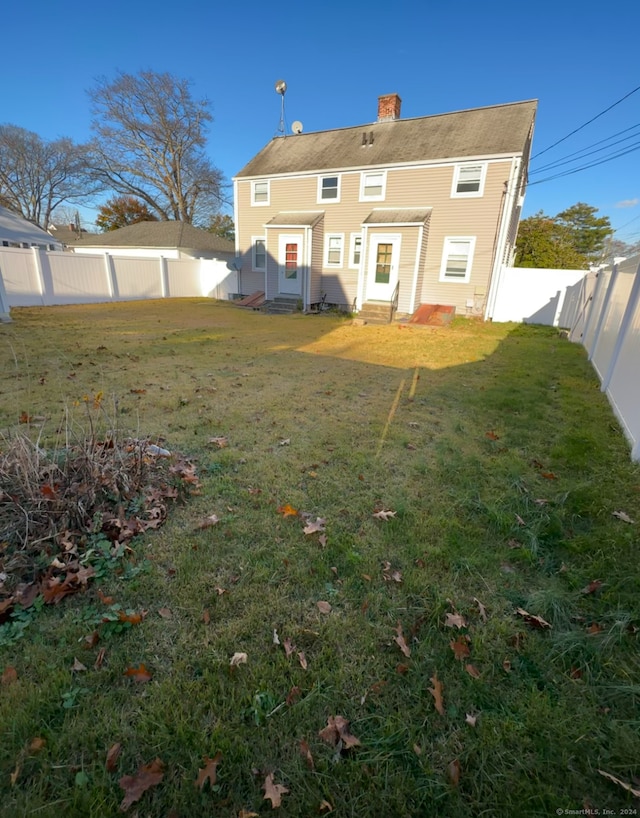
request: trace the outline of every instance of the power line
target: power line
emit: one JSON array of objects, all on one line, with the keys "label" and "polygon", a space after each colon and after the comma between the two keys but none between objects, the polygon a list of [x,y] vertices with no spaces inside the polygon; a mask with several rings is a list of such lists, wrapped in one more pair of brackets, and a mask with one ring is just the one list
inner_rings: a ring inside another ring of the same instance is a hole
[{"label": "power line", "polygon": [[580,126],[548,147],[531,157],[531,161],[542,155],[584,128],[599,118],[622,102],[633,94],[640,90],[640,86],[638,86],[608,107]]},{"label": "power line", "polygon": [[531,186],[539,184],[559,178],[577,173],[608,162],[626,155],[640,149],[640,141],[628,149],[617,153],[613,155],[600,160],[578,168],[560,173],[554,175],[543,179],[534,181],[529,183],[529,186]]},{"label": "power line", "polygon": [[[637,136],[639,134],[632,134],[622,139],[591,151],[588,149],[609,141],[617,136],[640,127],[640,122],[601,140],[586,146],[579,150],[558,159],[553,162],[530,171],[530,175],[536,174],[565,164],[569,164],[594,153],[598,153]],[[571,157],[577,157],[572,159]]]}]

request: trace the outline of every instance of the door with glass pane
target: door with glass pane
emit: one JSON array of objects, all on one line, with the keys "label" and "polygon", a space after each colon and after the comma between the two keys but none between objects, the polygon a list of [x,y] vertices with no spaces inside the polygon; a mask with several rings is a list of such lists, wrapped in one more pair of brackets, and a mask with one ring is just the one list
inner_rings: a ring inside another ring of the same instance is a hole
[{"label": "door with glass pane", "polygon": [[379,301],[391,301],[398,279],[398,273],[401,238],[397,235],[375,235],[370,238],[369,247],[366,295],[366,300]]},{"label": "door with glass pane", "polygon": [[301,281],[302,277],[302,237],[298,235],[280,235],[278,245],[279,293],[286,295],[300,295],[302,291]]}]

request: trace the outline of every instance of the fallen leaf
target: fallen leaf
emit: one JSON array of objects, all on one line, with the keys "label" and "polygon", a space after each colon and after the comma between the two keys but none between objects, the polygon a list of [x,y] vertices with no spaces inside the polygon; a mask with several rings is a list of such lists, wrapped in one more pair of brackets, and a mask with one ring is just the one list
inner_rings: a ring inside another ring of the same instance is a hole
[{"label": "fallen leaf", "polygon": [[290,445],[291,440],[290,438],[286,438],[279,441],[279,445],[281,446],[285,446]]},{"label": "fallen leaf", "polygon": [[119,757],[121,753],[121,743],[117,742],[111,746],[107,753],[106,759],[105,766],[108,772],[114,772],[117,767],[117,762]]},{"label": "fallen leaf", "polygon": [[15,786],[17,780],[20,774],[22,767],[22,762],[19,760],[16,765],[15,769],[10,775],[10,781],[12,786]]},{"label": "fallen leaf", "polygon": [[611,514],[622,521],[630,524],[634,524],[634,520],[631,519],[625,512],[621,511],[615,511]]},{"label": "fallen leaf", "polygon": [[315,522],[308,522],[303,529],[303,533],[307,535],[318,532],[323,532],[326,524],[326,520],[318,517]]},{"label": "fallen leaf", "polygon": [[334,808],[333,807],[329,802],[323,799],[319,807],[319,811],[320,813],[327,812],[332,812]]},{"label": "fallen leaf", "polygon": [[433,684],[433,687],[428,689],[434,699],[434,704],[435,708],[440,715],[444,715],[443,694],[443,688],[442,683],[438,680],[436,671],[430,680]]},{"label": "fallen leaf", "polygon": [[307,662],[304,652],[300,651],[299,651],[297,655],[298,655],[298,659],[300,664],[303,669],[303,670],[307,670],[308,665]]},{"label": "fallen leaf", "polygon": [[546,479],[551,480],[556,480],[557,478],[555,474],[551,472],[540,472],[540,476]]},{"label": "fallen leaf", "polygon": [[202,790],[208,780],[210,787],[214,786],[216,782],[217,768],[222,758],[222,753],[218,752],[213,758],[204,757],[204,767],[199,770],[197,778],[194,784]]},{"label": "fallen leaf", "polygon": [[595,593],[603,584],[602,580],[598,579],[592,581],[585,587],[581,591],[582,594],[587,595]]},{"label": "fallen leaf", "polygon": [[241,652],[235,652],[230,661],[230,667],[236,667],[242,664],[247,663],[248,659],[248,654]]},{"label": "fallen leaf", "polygon": [[87,667],[76,658],[74,656],[74,662],[72,666],[72,672],[79,672],[86,671]]},{"label": "fallen leaf", "polygon": [[299,745],[300,752],[304,759],[309,769],[314,770],[315,768],[314,760],[307,742],[305,739],[301,739]]},{"label": "fallen leaf", "polygon": [[488,431],[485,433],[485,437],[491,440],[497,440],[499,439],[499,435],[492,431]]},{"label": "fallen leaf", "polygon": [[319,732],[319,736],[326,742],[336,747],[341,741],[340,749],[347,750],[362,743],[348,731],[349,721],[341,716],[330,716],[327,721],[327,726]]},{"label": "fallen leaf", "polygon": [[400,675],[406,675],[410,668],[410,664],[400,663],[396,666],[396,673]]},{"label": "fallen leaf", "polygon": [[465,671],[474,678],[480,678],[480,673],[474,665],[470,664],[466,664],[465,667]]},{"label": "fallen leaf", "polygon": [[132,678],[136,683],[145,683],[151,680],[152,675],[142,662],[138,667],[131,666],[125,671],[124,675]]},{"label": "fallen leaf", "polygon": [[328,614],[332,611],[332,607],[329,602],[324,601],[318,601],[317,606],[319,611],[324,614]]},{"label": "fallen leaf", "polygon": [[457,786],[459,782],[461,769],[459,760],[455,759],[448,764],[447,769],[447,776],[450,782],[453,786]]},{"label": "fallen leaf", "polygon": [[410,658],[411,654],[411,651],[404,638],[403,633],[402,627],[399,622],[395,630],[398,635],[393,639],[400,648],[402,652],[405,657]]},{"label": "fallen leaf", "polygon": [[134,625],[140,624],[146,615],[146,611],[139,613],[130,613],[123,611],[119,611],[118,615],[119,621],[123,622],[127,622]]},{"label": "fallen leaf", "polygon": [[216,514],[212,514],[204,519],[194,526],[195,530],[201,530],[209,528],[219,523],[219,519]]},{"label": "fallen leaf", "polygon": [[594,635],[602,632],[604,629],[602,626],[597,623],[592,623],[587,629],[587,633],[591,635]]},{"label": "fallen leaf", "polygon": [[403,580],[402,571],[397,569],[393,570],[390,562],[386,560],[383,563],[383,579],[388,582],[395,582],[401,584]]},{"label": "fallen leaf", "polygon": [[18,680],[18,676],[17,672],[15,668],[11,666],[7,666],[3,672],[0,678],[0,683],[3,685],[8,685],[12,684]]},{"label": "fallen leaf", "polygon": [[99,640],[100,636],[98,631],[94,631],[89,635],[84,638],[84,642],[86,643],[86,647],[90,648],[95,646]]},{"label": "fallen leaf", "polygon": [[640,790],[634,788],[629,784],[617,778],[609,773],[602,770],[598,769],[598,772],[603,776],[626,790],[636,797],[640,799]]},{"label": "fallen leaf", "polygon": [[519,615],[531,626],[540,629],[550,629],[552,626],[541,617],[528,613],[527,611],[519,607],[516,612]]},{"label": "fallen leaf", "polygon": [[290,690],[286,698],[286,703],[288,707],[294,704],[301,698],[302,692],[298,686],[293,686]]},{"label": "fallen leaf", "polygon": [[278,647],[281,643],[276,629],[273,629],[272,643]]},{"label": "fallen leaf", "polygon": [[158,613],[162,618],[167,619],[171,619],[173,615],[171,610],[167,607],[163,607],[163,608],[158,609]]},{"label": "fallen leaf", "polygon": [[289,504],[286,504],[278,507],[277,512],[283,515],[283,517],[292,516],[297,516],[299,512]]},{"label": "fallen leaf", "polygon": [[36,737],[32,739],[29,745],[29,753],[37,753],[41,751],[46,745],[46,740],[41,737]]},{"label": "fallen leaf", "polygon": [[373,518],[384,520],[386,521],[396,516],[396,511],[386,510],[383,509],[373,514]]},{"label": "fallen leaf", "polygon": [[147,790],[161,782],[164,775],[164,764],[160,758],[158,758],[146,765],[142,765],[134,776],[123,776],[119,782],[119,786],[125,791],[125,796],[120,805],[120,811],[126,812],[132,804],[138,801]]},{"label": "fallen leaf", "polygon": [[109,606],[113,604],[114,600],[112,596],[105,596],[101,589],[97,589],[97,594],[100,600],[104,605]]},{"label": "fallen leaf", "polygon": [[520,526],[526,526],[526,524],[524,520],[520,515],[516,514],[516,516],[515,514],[516,520]]},{"label": "fallen leaf", "polygon": [[485,606],[480,602],[481,601],[474,596],[473,601],[477,604],[480,616],[483,623],[487,623],[487,615]]},{"label": "fallen leaf", "polygon": [[459,629],[466,627],[466,622],[463,616],[457,613],[447,613],[445,617],[445,627],[455,627]]},{"label": "fallen leaf", "polygon": [[287,787],[281,784],[274,783],[274,774],[272,773],[266,776],[262,789],[265,791],[264,800],[270,800],[272,808],[273,810],[281,805],[281,796],[289,792]]},{"label": "fallen leaf", "polygon": [[295,652],[296,648],[295,646],[289,638],[284,639],[283,647],[285,652],[286,657],[288,658]]},{"label": "fallen leaf", "polygon": [[461,661],[470,656],[470,650],[468,644],[468,640],[464,639],[464,637],[461,637],[456,640],[453,640],[449,642],[450,647],[454,653],[455,659]]},{"label": "fallen leaf", "polygon": [[477,716],[467,713],[465,719],[466,723],[475,728],[477,720]]},{"label": "fallen leaf", "polygon": [[209,438],[208,442],[215,445],[219,448],[223,448],[227,447],[228,443],[228,438],[224,436],[217,436]]},{"label": "fallen leaf", "polygon": [[258,813],[241,809],[239,813],[238,814],[238,818],[260,818]]},{"label": "fallen leaf", "polygon": [[509,659],[504,659],[502,665],[505,672],[511,672],[512,667]]},{"label": "fallen leaf", "polygon": [[413,745],[413,750],[415,754],[415,755],[419,756],[422,755],[422,749],[420,745],[416,744]]},{"label": "fallen leaf", "polygon": [[327,538],[326,534],[323,533],[319,535],[318,540],[319,545],[324,548],[327,544]]}]

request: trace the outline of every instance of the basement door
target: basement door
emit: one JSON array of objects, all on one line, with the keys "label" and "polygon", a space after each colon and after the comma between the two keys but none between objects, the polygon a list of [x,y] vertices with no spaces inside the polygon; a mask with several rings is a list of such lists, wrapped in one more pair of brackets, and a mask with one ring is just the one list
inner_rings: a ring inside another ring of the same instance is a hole
[{"label": "basement door", "polygon": [[370,237],[367,273],[366,300],[375,301],[391,301],[398,279],[399,262],[401,241],[401,237],[396,234],[378,234]]},{"label": "basement door", "polygon": [[278,239],[278,283],[279,293],[285,295],[302,295],[302,251],[303,247],[302,236],[281,234]]}]

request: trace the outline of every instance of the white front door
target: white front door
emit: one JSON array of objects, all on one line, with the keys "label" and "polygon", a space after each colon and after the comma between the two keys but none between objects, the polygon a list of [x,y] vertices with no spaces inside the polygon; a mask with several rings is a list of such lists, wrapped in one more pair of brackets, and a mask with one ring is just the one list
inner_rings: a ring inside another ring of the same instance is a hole
[{"label": "white front door", "polygon": [[390,301],[398,280],[398,275],[401,237],[396,234],[378,234],[370,237],[367,271],[366,300],[379,301]]},{"label": "white front door", "polygon": [[279,293],[287,295],[302,295],[302,283],[303,263],[302,252],[303,248],[302,235],[286,235],[279,235],[278,247]]}]

